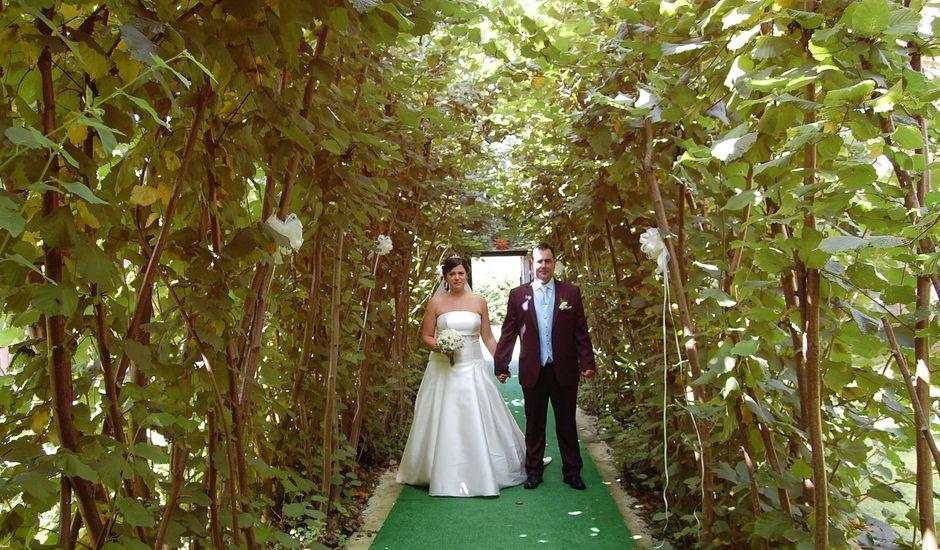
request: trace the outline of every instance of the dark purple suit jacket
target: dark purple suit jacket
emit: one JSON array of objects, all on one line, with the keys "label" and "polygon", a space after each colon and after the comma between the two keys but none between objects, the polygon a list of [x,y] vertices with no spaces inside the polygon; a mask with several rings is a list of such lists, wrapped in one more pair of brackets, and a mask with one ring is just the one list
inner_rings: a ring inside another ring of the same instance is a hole
[{"label": "dark purple suit jacket", "polygon": [[[572,284],[555,279],[555,297],[552,336],[552,348],[555,377],[560,386],[577,385],[581,371],[595,370],[595,360],[579,288]],[[494,358],[495,374],[509,374],[509,366],[517,336],[521,339],[519,366],[520,384],[524,387],[533,387],[537,384],[541,367],[540,348],[532,285],[525,284],[510,291],[506,315]],[[562,302],[567,304],[566,309],[559,309]]]}]

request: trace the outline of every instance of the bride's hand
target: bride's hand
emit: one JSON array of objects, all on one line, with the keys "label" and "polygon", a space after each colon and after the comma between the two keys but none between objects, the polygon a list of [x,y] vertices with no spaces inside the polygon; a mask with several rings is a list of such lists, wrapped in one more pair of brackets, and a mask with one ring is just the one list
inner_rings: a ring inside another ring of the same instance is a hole
[{"label": "bride's hand", "polygon": [[511,376],[508,374],[505,373],[497,375],[497,378],[500,382],[501,383],[505,384],[506,380]]}]

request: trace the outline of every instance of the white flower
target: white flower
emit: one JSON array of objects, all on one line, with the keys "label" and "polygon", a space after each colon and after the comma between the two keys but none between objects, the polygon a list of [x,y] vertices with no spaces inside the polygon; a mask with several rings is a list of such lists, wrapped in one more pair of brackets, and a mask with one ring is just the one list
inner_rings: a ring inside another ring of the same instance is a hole
[{"label": "white flower", "polygon": [[663,273],[667,270],[669,255],[658,229],[656,228],[649,228],[640,236],[641,250],[651,259],[655,259],[657,263],[656,273]]},{"label": "white flower", "polygon": [[464,340],[462,335],[457,331],[453,329],[445,329],[438,334],[437,341],[437,346],[439,350],[450,358],[451,365],[453,364],[454,358],[454,353],[464,345]]},{"label": "white flower", "polygon": [[374,248],[375,253],[380,256],[388,254],[393,248],[392,239],[384,234],[380,234],[377,238]]},{"label": "white flower", "polygon": [[571,309],[572,306],[566,301],[568,300],[561,300],[561,301],[558,308],[560,310],[566,310]]},{"label": "white flower", "polygon": [[283,222],[275,215],[272,214],[266,222],[269,227],[278,234],[288,239],[290,247],[295,251],[299,250],[303,242],[303,227],[300,221],[295,214],[289,214]]},{"label": "white flower", "polygon": [[380,3],[380,0],[349,0],[355,10],[361,14],[365,13],[375,7]]}]

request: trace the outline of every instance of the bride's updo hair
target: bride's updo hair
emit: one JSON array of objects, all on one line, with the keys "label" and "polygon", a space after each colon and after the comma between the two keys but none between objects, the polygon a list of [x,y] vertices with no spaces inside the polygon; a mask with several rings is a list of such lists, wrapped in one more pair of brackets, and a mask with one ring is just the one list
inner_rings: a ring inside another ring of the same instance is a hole
[{"label": "bride's updo hair", "polygon": [[446,259],[442,265],[442,275],[445,277],[452,270],[461,264],[469,275],[470,270],[470,266],[468,261],[462,257],[458,255],[454,255]]}]

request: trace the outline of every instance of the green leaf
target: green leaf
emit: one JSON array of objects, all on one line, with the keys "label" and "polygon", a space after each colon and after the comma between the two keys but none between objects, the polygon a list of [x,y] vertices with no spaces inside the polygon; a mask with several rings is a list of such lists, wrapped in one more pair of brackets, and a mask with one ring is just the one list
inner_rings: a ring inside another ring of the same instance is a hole
[{"label": "green leaf", "polygon": [[793,526],[793,522],[786,514],[781,511],[774,510],[769,512],[765,512],[755,519],[754,526],[754,533],[758,536],[770,540],[778,540],[783,532]]},{"label": "green leaf", "polygon": [[65,283],[55,284],[54,283],[33,286],[30,292],[32,304],[37,310],[46,315],[51,316],[61,315],[66,317],[71,315],[76,309],[78,305],[79,296],[75,288]]},{"label": "green leaf", "polygon": [[153,527],[156,523],[153,516],[144,505],[134,499],[123,497],[117,497],[117,507],[127,524],[134,527]]},{"label": "green leaf", "polygon": [[722,210],[735,211],[740,210],[748,206],[760,201],[762,197],[759,191],[752,189],[745,189],[727,201]]},{"label": "green leaf", "polygon": [[715,475],[720,478],[724,479],[733,483],[738,483],[738,476],[736,471],[726,462],[722,461],[714,471]]},{"label": "green leaf", "polygon": [[325,149],[331,153],[335,155],[340,155],[344,153],[345,149],[341,146],[333,139],[327,139],[320,142],[320,145]]},{"label": "green leaf", "polygon": [[897,304],[909,304],[917,301],[915,289],[911,286],[889,285],[882,296],[885,303],[890,305]]},{"label": "green leaf", "polygon": [[146,112],[157,123],[165,128],[169,129],[169,124],[159,116],[153,106],[144,99],[120,91],[120,93]]},{"label": "green leaf", "polygon": [[793,258],[775,249],[768,247],[764,247],[756,250],[754,254],[754,262],[757,267],[769,273],[778,273],[792,267]]},{"label": "green leaf", "polygon": [[812,479],[813,473],[812,466],[803,460],[797,460],[791,465],[790,470],[791,474],[797,479],[805,480],[806,479]]},{"label": "green leaf", "polygon": [[899,146],[907,150],[922,149],[924,146],[923,136],[919,128],[908,126],[899,126],[895,131],[892,137],[893,142]]},{"label": "green leaf", "polygon": [[133,445],[130,449],[132,454],[147,459],[156,464],[169,464],[169,457],[165,449],[149,443],[140,442]]},{"label": "green leaf", "polygon": [[749,133],[739,137],[735,137],[719,140],[711,147],[711,153],[713,157],[724,162],[729,162],[739,157],[749,150],[752,145],[757,141],[758,133]]},{"label": "green leaf", "polygon": [[865,494],[869,497],[882,502],[903,502],[905,499],[905,495],[895,488],[880,482],[875,482],[868,490]]},{"label": "green leaf", "polygon": [[125,352],[138,367],[145,370],[151,369],[153,364],[149,347],[132,339],[129,338],[124,340],[124,348]]},{"label": "green leaf", "polygon": [[26,221],[21,214],[18,204],[11,198],[4,196],[0,196],[0,227],[7,231],[11,237],[18,237],[23,231],[26,225]]},{"label": "green leaf", "polygon": [[897,6],[893,8],[890,14],[888,26],[884,34],[891,36],[915,34],[918,30],[918,26],[921,18],[918,12],[910,8]]},{"label": "green leaf", "polygon": [[734,300],[722,290],[715,288],[705,288],[699,293],[698,304],[710,298],[716,301],[721,307],[731,307],[737,304],[735,300]]},{"label": "green leaf", "polygon": [[844,11],[843,20],[851,31],[867,37],[876,37],[880,35],[887,29],[890,22],[890,8],[887,0],[865,0],[852,4]]},{"label": "green leaf", "polygon": [[13,476],[12,483],[22,488],[24,492],[32,496],[41,501],[46,501],[58,492],[58,484],[48,475],[32,472],[26,472]]},{"label": "green leaf", "polygon": [[73,249],[77,270],[85,279],[106,289],[110,289],[117,285],[120,275],[113,257],[109,256],[96,244],[85,238],[81,238],[76,243]]},{"label": "green leaf", "polygon": [[856,103],[869,98],[876,84],[873,80],[864,80],[846,88],[827,91],[824,101],[824,105],[834,105],[846,103]]},{"label": "green leaf", "polygon": [[30,127],[21,127],[11,126],[5,130],[4,134],[13,144],[24,146],[28,148],[46,148],[54,150],[59,150],[58,144],[50,140],[40,132],[34,128]]},{"label": "green leaf", "polygon": [[[903,85],[903,81],[898,81],[895,85],[890,88],[887,93],[879,97],[872,102],[873,111],[876,113],[884,113],[894,110],[896,103],[902,100],[904,95]],[[862,139],[872,139],[865,134],[855,133]],[[880,130],[876,130],[874,134],[880,133]],[[852,131],[855,132],[855,127]]]},{"label": "green leaf", "polygon": [[877,180],[877,172],[871,164],[853,164],[839,169],[837,176],[841,184],[855,188],[862,188],[871,184]]},{"label": "green leaf", "polygon": [[292,549],[301,548],[301,542],[296,539],[290,535],[281,531],[277,531],[273,534],[278,543],[285,548]]},{"label": "green leaf", "polygon": [[153,59],[156,53],[156,46],[139,30],[135,26],[132,21],[122,25],[120,29],[122,38],[131,53],[131,57],[151,66],[155,63]]},{"label": "green leaf", "polygon": [[727,398],[730,393],[737,391],[741,388],[740,387],[737,378],[733,376],[729,376],[725,381],[723,388],[721,392],[722,398]]},{"label": "green leaf", "polygon": [[117,541],[109,541],[103,548],[103,550],[151,550],[151,547],[145,544],[139,540],[126,535],[122,535]]},{"label": "green leaf", "polygon": [[53,213],[41,219],[38,229],[45,245],[61,248],[70,248],[79,238],[71,208],[56,208]]},{"label": "green leaf", "polygon": [[750,52],[750,57],[755,60],[771,59],[779,56],[785,52],[796,46],[796,42],[791,38],[782,36],[761,36],[756,40],[753,48]]},{"label": "green leaf", "polygon": [[298,502],[284,505],[282,510],[286,516],[296,518],[306,517],[311,509],[307,502]]},{"label": "green leaf", "polygon": [[85,479],[94,483],[98,483],[98,476],[95,470],[80,460],[79,457],[72,453],[62,453],[61,451],[57,457],[60,467],[65,474],[70,477],[79,477]]},{"label": "green leaf", "polygon": [[742,397],[747,408],[756,416],[761,419],[764,423],[769,424],[775,423],[775,419],[767,409],[762,405],[758,403],[749,395],[744,394]]},{"label": "green leaf", "polygon": [[819,249],[825,252],[832,253],[838,253],[853,250],[857,250],[864,247],[868,244],[866,240],[862,238],[851,236],[831,236],[823,239],[819,245]]},{"label": "green leaf", "polygon": [[755,339],[744,339],[735,344],[731,350],[731,354],[741,356],[749,356],[753,355],[757,352],[759,345],[759,340]]},{"label": "green leaf", "polygon": [[107,202],[99,198],[85,185],[79,182],[60,182],[60,185],[71,193],[76,195],[83,199],[90,204],[108,204]]}]

